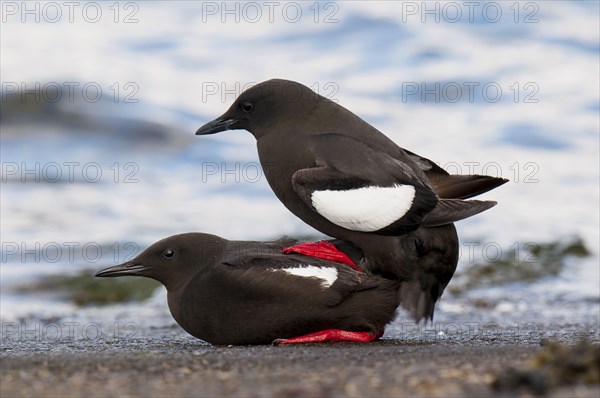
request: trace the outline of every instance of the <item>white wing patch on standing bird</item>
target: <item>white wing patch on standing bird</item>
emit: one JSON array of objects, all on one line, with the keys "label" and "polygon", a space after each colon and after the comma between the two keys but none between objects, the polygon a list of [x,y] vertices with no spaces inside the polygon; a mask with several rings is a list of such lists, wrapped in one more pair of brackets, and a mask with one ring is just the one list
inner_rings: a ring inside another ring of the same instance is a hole
[{"label": "white wing patch on standing bird", "polygon": [[384,187],[372,186],[347,190],[333,190],[313,191],[311,198],[313,206],[320,214],[333,223],[344,228],[355,231],[368,232],[376,231],[388,226],[406,214],[411,207],[415,196],[415,186],[395,184],[391,187]]},{"label": "white wing patch on standing bird", "polygon": [[297,276],[306,277],[313,277],[321,279],[321,283],[325,288],[329,288],[337,279],[338,275],[337,269],[332,267],[319,267],[310,265],[305,267],[301,267],[281,268],[280,270]]}]

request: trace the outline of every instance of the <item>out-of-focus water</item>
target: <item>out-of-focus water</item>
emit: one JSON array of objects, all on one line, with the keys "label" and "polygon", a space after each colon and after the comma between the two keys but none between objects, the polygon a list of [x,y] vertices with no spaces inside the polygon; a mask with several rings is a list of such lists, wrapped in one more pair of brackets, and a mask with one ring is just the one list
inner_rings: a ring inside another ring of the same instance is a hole
[{"label": "out-of-focus water", "polygon": [[[401,146],[438,162],[450,172],[501,175],[512,182],[482,197],[499,201],[498,207],[457,225],[463,243],[462,268],[469,264],[469,242],[483,242],[473,250],[475,258],[490,257],[489,247],[506,249],[519,242],[544,242],[581,236],[593,253],[591,258],[571,263],[560,276],[546,278],[533,284],[511,285],[470,293],[472,297],[492,297],[507,304],[496,309],[499,317],[521,309],[525,314],[558,312],[557,302],[569,303],[564,312],[579,320],[598,308],[599,284],[599,40],[598,3],[594,1],[512,2],[476,3],[473,9],[461,2],[429,3],[433,13],[426,13],[420,2],[313,2],[279,3],[270,16],[267,3],[255,3],[261,17],[242,3],[228,2],[234,13],[229,15],[219,2],[160,2],[119,3],[120,14],[101,3],[102,16],[96,23],[76,11],[70,23],[66,13],[54,24],[51,16],[42,14],[39,23],[19,10],[3,15],[1,42],[2,106],[7,107],[7,94],[15,89],[43,89],[38,98],[29,93],[26,103],[50,103],[40,117],[19,116],[12,110],[2,114],[1,257],[1,318],[12,319],[37,314],[65,316],[76,309],[67,303],[6,293],[7,286],[48,275],[73,272],[82,268],[99,268],[121,261],[158,239],[181,232],[204,231],[235,239],[268,239],[283,235],[316,235],[315,231],[295,218],[273,196],[259,168],[254,139],[244,130],[211,137],[193,137],[195,129],[224,111],[244,86],[275,77],[297,80],[344,105],[380,129]],[[465,312],[459,301],[443,302],[438,313]],[[57,86],[62,90],[59,102],[48,97]],[[158,302],[165,309],[162,293],[147,309]]]}]

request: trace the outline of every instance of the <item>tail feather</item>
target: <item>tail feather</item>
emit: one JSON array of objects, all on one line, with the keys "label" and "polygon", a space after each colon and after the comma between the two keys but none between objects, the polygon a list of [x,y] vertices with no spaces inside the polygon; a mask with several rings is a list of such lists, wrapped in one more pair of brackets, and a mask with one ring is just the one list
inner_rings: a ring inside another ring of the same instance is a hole
[{"label": "tail feather", "polygon": [[[399,304],[408,311],[415,321],[426,320],[432,320],[435,306],[455,272],[458,260],[459,250],[459,244],[455,226],[451,224],[442,226],[433,228],[420,228],[416,231],[399,238],[402,246],[403,260],[415,262],[417,266],[411,279],[402,282],[398,293]],[[414,247],[414,251],[409,249]]]},{"label": "tail feather", "polygon": [[431,227],[443,225],[459,221],[480,213],[496,205],[498,203],[494,201],[466,200],[454,199],[440,199],[437,205],[425,218],[421,225],[424,227]]},{"label": "tail feather", "polygon": [[431,297],[425,286],[424,286],[418,281],[408,281],[402,283],[398,292],[398,299],[400,304],[411,316],[417,323],[423,319],[428,320],[432,320],[434,313],[435,305],[439,297]]},{"label": "tail feather", "polygon": [[409,151],[404,150],[425,174],[437,195],[441,198],[446,199],[467,199],[482,194],[508,182],[507,179],[495,177],[479,175],[452,175],[432,161],[428,159]]},{"label": "tail feather", "polygon": [[467,199],[482,194],[508,182],[508,179],[479,175],[445,175],[436,173],[431,175],[426,174],[434,190],[440,198],[449,199]]}]

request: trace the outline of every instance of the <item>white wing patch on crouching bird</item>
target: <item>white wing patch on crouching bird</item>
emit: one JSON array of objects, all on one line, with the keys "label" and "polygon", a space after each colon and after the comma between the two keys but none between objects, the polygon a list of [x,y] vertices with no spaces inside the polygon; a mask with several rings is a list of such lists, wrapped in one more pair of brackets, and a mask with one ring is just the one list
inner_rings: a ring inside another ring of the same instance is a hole
[{"label": "white wing patch on crouching bird", "polygon": [[408,212],[411,207],[415,197],[415,186],[395,184],[394,186],[388,187],[370,186],[356,189],[344,190],[332,190],[314,191],[311,196],[313,207],[325,218],[337,225],[350,230],[364,232],[373,232],[386,227],[398,220]]},{"label": "white wing patch on crouching bird", "polygon": [[281,268],[280,270],[288,273],[294,275],[304,277],[311,277],[321,279],[321,283],[323,287],[328,288],[337,280],[338,276],[338,272],[336,268],[330,267],[319,267],[310,265],[305,267],[299,267]]}]

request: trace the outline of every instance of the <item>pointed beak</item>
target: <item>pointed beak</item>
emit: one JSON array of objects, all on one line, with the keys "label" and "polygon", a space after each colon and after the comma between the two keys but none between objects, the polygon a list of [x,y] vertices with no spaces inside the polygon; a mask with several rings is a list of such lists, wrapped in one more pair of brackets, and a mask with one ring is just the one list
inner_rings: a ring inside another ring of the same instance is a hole
[{"label": "pointed beak", "polygon": [[234,119],[222,116],[206,124],[201,127],[196,131],[195,135],[208,135],[213,134],[224,131],[234,129],[233,125],[238,121]]},{"label": "pointed beak", "polygon": [[140,273],[145,270],[150,268],[146,266],[132,261],[114,266],[99,271],[93,276],[100,277],[111,277],[126,276],[141,275]]}]

